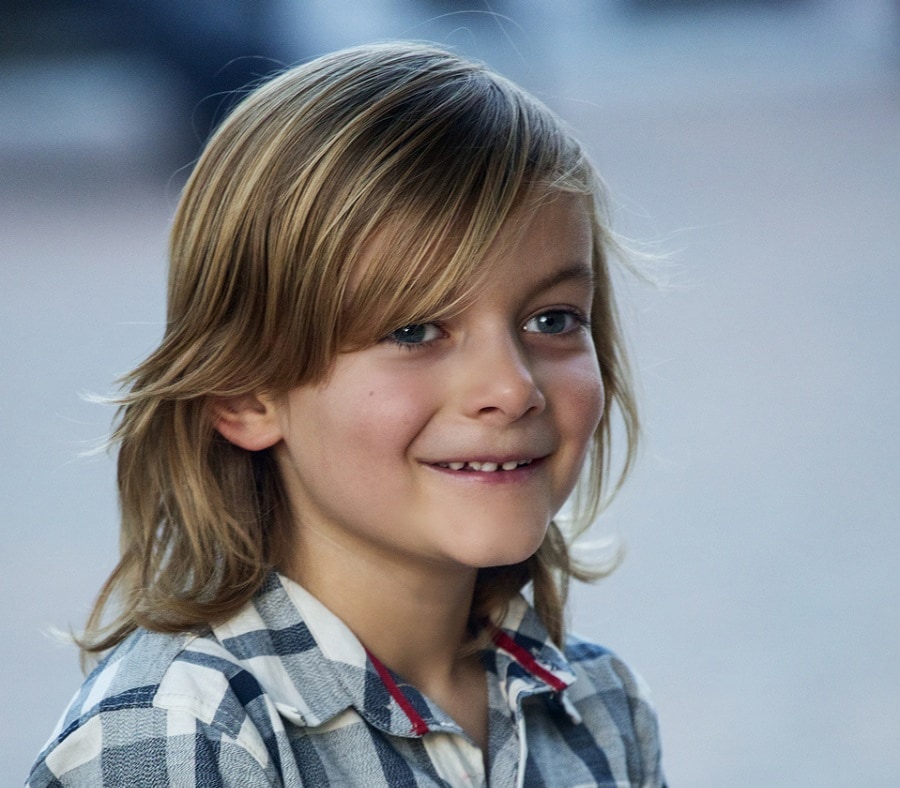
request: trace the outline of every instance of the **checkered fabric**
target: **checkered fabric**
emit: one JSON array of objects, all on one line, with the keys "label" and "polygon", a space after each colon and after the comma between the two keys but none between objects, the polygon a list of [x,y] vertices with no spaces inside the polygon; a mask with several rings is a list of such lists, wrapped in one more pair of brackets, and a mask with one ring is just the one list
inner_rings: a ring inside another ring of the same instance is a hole
[{"label": "checkered fabric", "polygon": [[87,677],[34,766],[28,786],[103,786],[205,788],[232,786],[360,786],[364,788],[419,786],[663,786],[656,718],[639,681],[618,658],[598,646],[570,638],[564,654],[554,647],[533,610],[522,597],[514,601],[483,655],[489,687],[489,774],[485,774],[483,754],[446,713],[370,655],[343,623],[300,586],[273,572],[252,602],[228,622],[202,635],[166,635],[139,630],[122,643]]}]

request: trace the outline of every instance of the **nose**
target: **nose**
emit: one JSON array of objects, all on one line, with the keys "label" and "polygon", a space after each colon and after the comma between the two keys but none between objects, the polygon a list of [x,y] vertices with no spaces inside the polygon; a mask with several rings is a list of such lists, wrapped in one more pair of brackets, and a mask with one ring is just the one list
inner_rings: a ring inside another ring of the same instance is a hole
[{"label": "nose", "polygon": [[460,372],[459,380],[462,385],[462,409],[467,416],[474,418],[485,418],[511,422],[517,420],[530,413],[534,414],[542,412],[546,406],[546,400],[536,378],[533,364],[515,336],[505,332],[494,332],[489,336],[474,337],[463,352],[463,368]]}]

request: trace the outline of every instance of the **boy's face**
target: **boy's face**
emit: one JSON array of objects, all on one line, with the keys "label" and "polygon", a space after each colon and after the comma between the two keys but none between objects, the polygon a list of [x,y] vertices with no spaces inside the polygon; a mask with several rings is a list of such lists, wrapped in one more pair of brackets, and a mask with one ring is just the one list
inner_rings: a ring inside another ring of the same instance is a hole
[{"label": "boy's face", "polygon": [[372,347],[340,355],[325,383],[298,387],[273,406],[279,439],[275,453],[298,523],[297,536],[307,554],[319,543],[348,549],[358,556],[404,563],[431,571],[439,565],[470,568],[503,565],[525,560],[539,548],[550,522],[572,490],[603,410],[604,392],[591,335],[585,323],[592,304],[591,230],[588,213],[577,197],[560,196],[539,209],[523,234],[501,232],[489,255],[487,284],[458,316],[439,323],[402,327]]}]

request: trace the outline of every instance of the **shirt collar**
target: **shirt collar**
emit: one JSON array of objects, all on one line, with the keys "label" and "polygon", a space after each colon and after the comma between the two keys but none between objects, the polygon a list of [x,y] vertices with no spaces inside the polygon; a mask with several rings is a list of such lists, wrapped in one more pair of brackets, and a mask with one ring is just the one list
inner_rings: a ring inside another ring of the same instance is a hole
[{"label": "shirt collar", "polygon": [[484,655],[490,670],[495,673],[511,713],[518,714],[522,699],[532,695],[550,693],[558,698],[563,708],[577,722],[581,722],[577,713],[568,701],[565,691],[575,680],[574,671],[559,648],[552,642],[546,629],[533,607],[519,594],[510,601],[502,618],[493,626],[492,647]]},{"label": "shirt collar", "polygon": [[[214,637],[258,680],[281,714],[297,725],[315,727],[328,723],[348,708],[353,707],[369,724],[393,736],[416,737],[430,731],[459,732],[459,727],[437,706],[370,655],[345,624],[301,586],[273,571],[250,603],[233,618],[213,628]],[[484,657],[489,671],[495,674],[513,715],[525,696],[541,693],[560,693],[574,681],[574,674],[560,651],[552,643],[535,612],[522,597],[513,599],[502,619],[493,624],[493,640]]]}]

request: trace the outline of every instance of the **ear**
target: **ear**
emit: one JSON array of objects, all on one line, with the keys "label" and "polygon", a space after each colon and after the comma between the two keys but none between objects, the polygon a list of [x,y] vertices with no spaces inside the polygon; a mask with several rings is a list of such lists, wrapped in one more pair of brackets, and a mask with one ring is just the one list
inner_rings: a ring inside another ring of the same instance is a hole
[{"label": "ear", "polygon": [[251,394],[231,397],[216,397],[211,400],[210,405],[213,415],[215,429],[230,442],[239,447],[251,451],[257,451],[268,448],[280,441],[283,437],[275,405],[269,398]]}]

